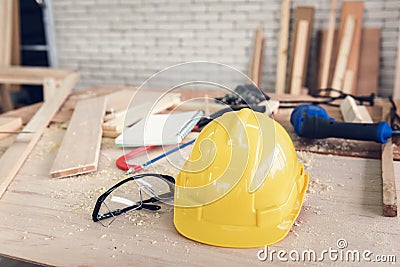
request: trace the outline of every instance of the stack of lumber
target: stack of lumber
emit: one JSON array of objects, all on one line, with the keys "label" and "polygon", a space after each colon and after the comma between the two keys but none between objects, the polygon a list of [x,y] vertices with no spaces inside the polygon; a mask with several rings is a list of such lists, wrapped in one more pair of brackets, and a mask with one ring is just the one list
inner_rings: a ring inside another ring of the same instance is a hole
[{"label": "stack of lumber", "polygon": [[[123,121],[119,114],[124,114],[127,109],[134,108],[134,118],[127,118],[129,123],[133,123],[145,117],[149,113],[143,113],[142,110],[149,110],[153,113],[160,112],[166,109],[179,104],[180,100],[180,93],[171,93],[161,96],[161,92],[147,92],[143,95],[139,94],[136,89],[121,90],[110,93],[109,91],[100,89],[95,91],[91,97],[88,93],[69,98],[63,106],[63,104],[79,79],[79,73],[72,71],[30,67],[2,67],[0,71],[0,82],[7,84],[47,84],[48,88],[47,100],[43,103],[36,104],[22,112],[9,112],[0,117],[0,131],[18,131],[23,121],[27,123],[22,130],[29,133],[21,133],[17,135],[13,145],[0,157],[0,197],[2,196],[29,154],[49,124],[54,118],[57,112],[61,114],[67,112],[68,116],[62,115],[60,121],[70,120],[66,131],[50,172],[51,177],[60,178],[97,171],[103,128],[113,126],[117,127],[112,131],[119,132],[123,130]],[[114,114],[114,118],[104,123],[106,115]],[[130,106],[132,100],[136,98],[132,103],[141,103]],[[1,139],[5,135],[0,135]]]},{"label": "stack of lumber", "polygon": [[[343,1],[341,6],[339,27],[336,29],[337,0],[331,0],[331,9],[329,17],[329,28],[317,30],[317,34],[315,71],[310,76],[313,88],[333,88],[348,93],[359,95],[368,95],[372,93],[378,94],[379,55],[380,49],[380,38],[381,32],[379,28],[363,28],[364,1]],[[290,17],[290,0],[283,0],[281,6],[281,20],[278,57],[276,73],[276,92],[298,95],[307,93],[306,83],[308,71],[308,65],[313,29],[314,7],[306,6],[296,6],[292,24],[292,34],[289,39]],[[289,47],[287,39],[291,40]]]},{"label": "stack of lumber", "polygon": [[[2,196],[13,179],[21,167],[50,122],[53,116],[54,116],[77,82],[79,78],[79,73],[72,71],[68,71],[60,83],[57,89],[53,93],[50,99],[43,104],[36,112],[23,129],[24,132],[32,132],[30,133],[21,133],[17,135],[13,145],[9,147],[0,159],[0,197]],[[29,80],[31,68],[27,68],[25,73],[24,68],[20,68],[21,80]],[[48,70],[51,75],[51,69],[48,69]]]},{"label": "stack of lumber", "polygon": [[380,49],[380,38],[381,32],[379,28],[363,28],[363,19],[364,5],[363,1],[346,1],[342,4],[339,29],[335,29],[335,16],[336,0],[333,0],[330,25],[329,23],[329,29],[322,29],[318,31],[318,51],[317,60],[318,70],[315,87],[320,88],[333,88],[356,95],[368,95],[372,93],[378,94],[379,57]]}]

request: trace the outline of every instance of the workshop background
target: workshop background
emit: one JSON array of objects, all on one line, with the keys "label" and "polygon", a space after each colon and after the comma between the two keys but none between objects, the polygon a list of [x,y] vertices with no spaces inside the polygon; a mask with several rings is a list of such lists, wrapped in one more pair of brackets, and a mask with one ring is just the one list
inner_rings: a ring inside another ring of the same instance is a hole
[{"label": "workshop background", "polygon": [[[58,0],[53,2],[55,30],[59,67],[80,69],[81,77],[78,88],[82,89],[101,84],[124,84],[138,86],[153,74],[171,65],[183,62],[197,60],[207,60],[227,64],[247,74],[250,62],[255,31],[259,24],[263,25],[266,38],[261,88],[270,91],[274,91],[277,56],[279,38],[280,10],[281,0],[205,0],[201,1],[193,0],[118,0],[114,1],[100,0]],[[364,0],[364,27],[381,27],[380,71],[379,78],[379,93],[384,96],[392,95],[394,79],[400,12],[399,0]],[[292,0],[291,5],[291,26],[296,6],[310,5],[315,8],[313,33],[310,54],[307,85],[312,86],[311,73],[315,66],[315,41],[317,29],[328,28],[331,0]],[[341,1],[338,1],[336,26],[339,24]]]}]

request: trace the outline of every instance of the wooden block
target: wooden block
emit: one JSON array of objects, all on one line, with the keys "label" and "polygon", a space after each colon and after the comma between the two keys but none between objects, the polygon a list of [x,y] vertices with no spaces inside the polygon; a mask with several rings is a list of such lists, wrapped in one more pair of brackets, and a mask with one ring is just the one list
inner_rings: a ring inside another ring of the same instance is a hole
[{"label": "wooden block", "polygon": [[114,138],[118,137],[121,133],[122,132],[113,131],[103,130],[102,135],[103,137]]},{"label": "wooden block", "polygon": [[291,80],[290,92],[293,94],[299,95],[303,86],[303,80],[305,74],[304,69],[304,61],[306,61],[307,51],[307,39],[309,27],[309,22],[306,20],[300,20],[297,30],[297,34],[296,46],[294,56],[294,62]]},{"label": "wooden block", "polygon": [[24,128],[23,131],[28,131],[35,132],[32,134],[19,134],[16,138],[15,143],[4,153],[0,159],[0,197],[2,196],[29,154],[37,142],[51,120],[52,118],[77,82],[79,78],[79,73],[70,73],[63,81],[59,89],[53,97],[51,101],[44,103]]},{"label": "wooden block", "polygon": [[363,123],[373,123],[372,119],[368,111],[365,106],[361,105],[357,105],[355,101],[351,96],[347,96],[342,102],[340,105],[340,110],[344,119],[345,122],[354,122]]},{"label": "wooden block", "polygon": [[346,69],[350,70],[354,73],[354,77],[353,82],[351,88],[344,88],[346,93],[353,93],[357,89],[359,59],[360,57],[360,51],[361,37],[363,25],[363,17],[364,1],[344,1],[342,4],[341,21],[341,25],[339,29],[339,36],[342,36],[341,32],[344,32],[344,22],[348,16],[352,16],[355,20],[354,34],[353,35],[351,46],[349,53],[348,61]]},{"label": "wooden block", "polygon": [[355,90],[356,95],[368,95],[372,93],[378,94],[378,81],[380,61],[380,40],[381,30],[378,28],[365,28],[362,30],[361,45],[361,50],[359,64],[357,83],[356,92]]},{"label": "wooden block", "polygon": [[[386,143],[381,146],[382,151],[381,155],[382,169],[382,193],[383,211],[383,215],[389,217],[397,217],[397,199],[396,184],[394,174],[393,154],[392,137]],[[383,107],[382,116],[383,114],[382,120],[390,122],[390,107],[388,103]]]},{"label": "wooden block", "polygon": [[[305,84],[307,72],[309,50],[311,41],[312,29],[313,29],[314,7],[300,6],[296,8],[295,14],[293,31],[293,35],[291,43],[291,51],[289,61],[289,77],[293,76],[294,63],[296,56],[296,52],[295,50],[297,46],[296,43],[298,39],[298,29],[300,21],[305,20],[308,22],[308,28],[306,32],[306,36],[304,38],[306,43],[305,46],[305,57],[303,62],[301,78],[302,77],[301,84]],[[290,91],[292,90],[287,90]]]},{"label": "wooden block", "polygon": [[[343,90],[343,83],[349,57],[350,50],[352,45],[353,36],[355,27],[355,20],[353,16],[347,16],[343,36],[341,39],[339,51],[338,55],[334,74],[332,84],[332,88],[340,90]],[[340,35],[340,30],[339,33]]]},{"label": "wooden block", "polygon": [[333,45],[335,32],[336,10],[337,4],[337,0],[332,0],[331,7],[329,22],[329,27],[326,42],[326,46],[324,50],[323,57],[323,62],[321,70],[322,72],[321,83],[320,88],[327,88],[328,86],[329,73],[331,64],[331,60]]},{"label": "wooden block", "polygon": [[254,39],[253,54],[251,64],[250,63],[249,77],[257,86],[258,87],[259,86],[260,76],[259,78],[260,72],[260,65],[262,53],[263,45],[262,39],[263,41],[262,33],[263,35],[263,29],[261,24],[257,29],[255,35]]},{"label": "wooden block", "polygon": [[20,129],[22,125],[22,119],[18,117],[13,117],[15,118],[9,117],[0,117],[0,136],[0,140],[10,136],[10,134],[2,134],[1,132],[14,131],[16,131]]},{"label": "wooden block", "polygon": [[400,23],[399,25],[398,36],[397,55],[396,67],[395,72],[395,76],[393,92],[393,98],[396,99],[400,99]]},{"label": "wooden block", "polygon": [[285,93],[286,83],[287,64],[288,52],[289,28],[290,14],[290,10],[291,0],[282,0],[281,3],[280,27],[279,38],[279,44],[278,57],[276,73],[276,93],[281,94]]},{"label": "wooden block", "polygon": [[98,97],[79,101],[76,106],[67,130],[52,167],[49,174],[54,178],[59,178],[91,172],[97,170],[102,134],[102,124],[106,106],[106,101],[105,97]]}]

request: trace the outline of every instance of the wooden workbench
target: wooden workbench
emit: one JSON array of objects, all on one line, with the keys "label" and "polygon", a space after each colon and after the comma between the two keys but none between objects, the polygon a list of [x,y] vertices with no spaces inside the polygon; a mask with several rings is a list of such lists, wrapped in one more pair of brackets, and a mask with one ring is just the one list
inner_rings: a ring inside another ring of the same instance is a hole
[{"label": "wooden workbench", "polygon": [[[104,138],[102,144],[99,167],[96,173],[64,179],[51,179],[48,175],[65,130],[54,123],[44,134],[36,146],[0,201],[0,254],[49,265],[76,266],[188,266],[249,266],[255,264],[267,264],[256,259],[259,248],[247,249],[234,249],[220,248],[201,244],[185,238],[176,231],[173,224],[173,208],[164,205],[159,212],[135,211],[119,218],[108,228],[91,221],[91,212],[97,197],[109,187],[125,177],[124,172],[115,168],[115,161],[124,151],[114,146],[112,139]],[[388,218],[382,216],[381,160],[316,154],[305,152],[299,152],[299,156],[310,175],[310,186],[300,215],[288,236],[270,249],[302,250],[311,249],[320,252],[325,249],[337,249],[337,240],[343,238],[348,242],[348,249],[364,251],[368,249],[374,253],[395,255],[400,262],[400,218]],[[10,144],[13,139],[6,139],[0,142],[0,155]],[[400,164],[395,162],[395,174],[399,176]],[[331,264],[328,258],[324,263]]]}]

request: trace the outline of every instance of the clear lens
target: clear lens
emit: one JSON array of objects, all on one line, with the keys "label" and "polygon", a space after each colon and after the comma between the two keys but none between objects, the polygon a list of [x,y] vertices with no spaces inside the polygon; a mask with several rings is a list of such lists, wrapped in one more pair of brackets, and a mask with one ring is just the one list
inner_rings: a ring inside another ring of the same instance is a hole
[{"label": "clear lens", "polygon": [[104,214],[112,214],[109,219],[104,219],[100,221],[103,225],[107,226],[111,224],[124,209],[135,210],[141,207],[142,201],[140,189],[137,184],[133,181],[128,181],[130,182],[125,183],[117,188],[109,195],[107,197],[103,202],[100,208],[99,215],[100,216]]},{"label": "clear lens", "polygon": [[152,176],[147,176],[149,177],[144,177],[140,179],[137,179],[136,182],[141,189],[143,193],[143,198],[145,199],[148,197],[154,197],[160,201],[164,203],[172,205],[173,204],[174,190],[174,184],[164,179],[162,179],[158,177]]}]

